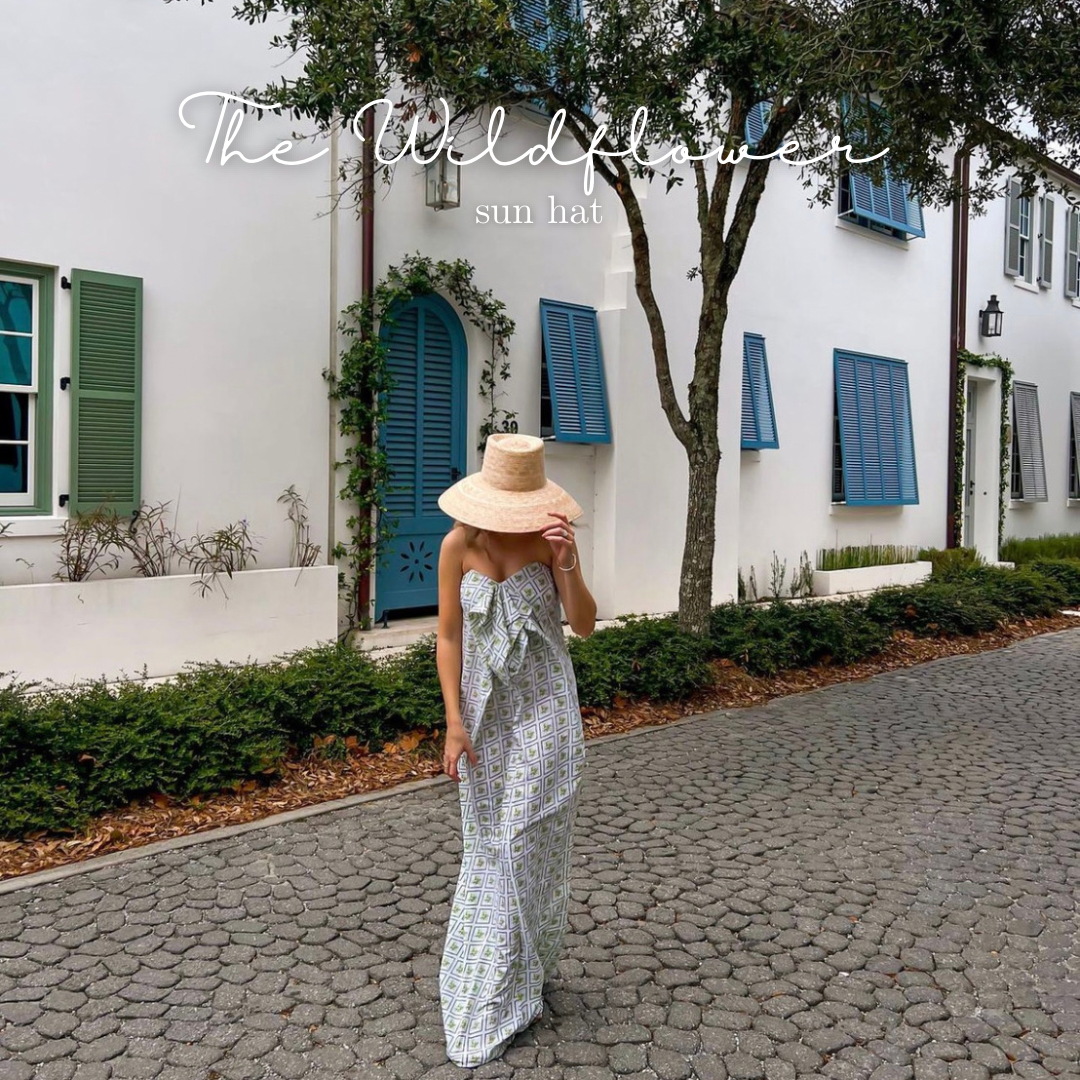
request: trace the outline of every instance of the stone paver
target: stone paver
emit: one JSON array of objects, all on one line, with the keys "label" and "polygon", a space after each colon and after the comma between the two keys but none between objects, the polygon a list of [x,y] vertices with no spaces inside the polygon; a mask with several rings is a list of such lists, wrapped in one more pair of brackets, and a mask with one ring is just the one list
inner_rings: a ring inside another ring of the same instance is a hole
[{"label": "stone paver", "polygon": [[330,1080],[510,1077],[516,1080],[796,1079],[815,1075],[844,1080],[986,1080],[994,1076],[1080,1076],[1080,631],[1029,640],[1002,652],[950,660],[592,746],[575,842],[570,935],[542,1017],[500,1061],[468,1073],[446,1062],[438,1006],[437,963],[460,853],[456,791],[438,786],[0,895],[0,1080]]}]

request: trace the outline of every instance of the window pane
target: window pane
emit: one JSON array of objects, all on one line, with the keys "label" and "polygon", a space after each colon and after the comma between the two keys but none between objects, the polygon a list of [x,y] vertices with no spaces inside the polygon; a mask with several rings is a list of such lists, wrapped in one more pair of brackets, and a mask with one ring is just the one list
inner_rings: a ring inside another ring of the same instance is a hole
[{"label": "window pane", "polygon": [[[28,445],[13,445],[0,442],[0,494],[23,494],[28,492]],[[0,440],[27,439],[29,395],[10,393],[0,393]]]},{"label": "window pane", "polygon": [[32,306],[33,286],[28,283],[0,280],[0,330],[28,333],[32,333]]},{"label": "window pane", "polygon": [[10,392],[0,392],[0,441],[27,441],[29,437],[28,431],[29,395]]},{"label": "window pane", "polygon": [[30,385],[32,381],[32,338],[0,334],[0,384]]}]

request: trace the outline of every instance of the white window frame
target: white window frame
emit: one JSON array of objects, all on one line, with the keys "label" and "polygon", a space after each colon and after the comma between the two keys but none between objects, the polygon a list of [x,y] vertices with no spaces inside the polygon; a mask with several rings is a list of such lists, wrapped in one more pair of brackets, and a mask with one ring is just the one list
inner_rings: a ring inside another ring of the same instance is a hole
[{"label": "white window frame", "polygon": [[1033,238],[1032,234],[1033,200],[1031,196],[1020,195],[1018,199],[1019,205],[1019,235],[1018,264],[1021,278],[1030,285],[1033,279]]},{"label": "white window frame", "polygon": [[31,329],[29,333],[0,330],[0,337],[30,338],[31,344],[31,380],[29,384],[0,383],[0,393],[9,392],[28,395],[27,440],[0,440],[0,445],[25,446],[27,461],[27,490],[23,493],[0,492],[0,513],[7,508],[31,507],[35,504],[36,488],[37,407],[40,390],[40,282],[36,279],[5,272],[0,274],[0,281],[11,282],[32,286]]}]

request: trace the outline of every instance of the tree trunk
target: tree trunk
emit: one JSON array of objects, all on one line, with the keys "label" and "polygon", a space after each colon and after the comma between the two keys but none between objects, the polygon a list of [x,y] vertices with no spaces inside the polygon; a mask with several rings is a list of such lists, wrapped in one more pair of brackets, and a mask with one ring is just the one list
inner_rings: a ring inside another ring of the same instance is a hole
[{"label": "tree trunk", "polygon": [[689,450],[689,482],[685,538],[679,592],[679,626],[682,631],[699,635],[707,633],[712,605],[713,563],[715,547],[717,490],[720,453],[716,446]]}]

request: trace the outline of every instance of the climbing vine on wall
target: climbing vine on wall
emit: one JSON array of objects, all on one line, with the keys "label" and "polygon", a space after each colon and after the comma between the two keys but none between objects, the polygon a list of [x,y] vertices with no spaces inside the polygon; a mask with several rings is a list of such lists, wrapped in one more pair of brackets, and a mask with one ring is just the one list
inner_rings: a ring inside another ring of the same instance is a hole
[{"label": "climbing vine on wall", "polygon": [[[962,348],[958,353],[957,396],[954,404],[955,414],[956,448],[953,465],[954,475],[954,504],[952,508],[955,535],[960,536],[963,512],[964,461],[965,451],[966,370],[968,366],[998,369],[1001,373],[1001,428],[999,436],[999,454],[1000,460],[998,542],[1003,542],[1010,470],[1010,424],[1009,405],[1013,376],[1013,367],[1009,361],[996,354],[977,354]],[[964,542],[968,547],[970,539],[965,537]]]},{"label": "climbing vine on wall", "polygon": [[452,297],[461,312],[492,340],[490,356],[485,356],[480,375],[480,391],[487,407],[479,432],[479,449],[493,431],[517,431],[516,414],[500,406],[501,384],[509,378],[509,342],[516,325],[490,290],[482,291],[473,284],[474,267],[465,260],[435,260],[417,253],[405,257],[399,266],[391,266],[368,299],[354,302],[343,311],[339,331],[346,340],[336,375],[324,370],[331,398],[339,403],[339,431],[349,444],[347,460],[335,462],[335,468],[348,470],[338,496],[356,509],[347,520],[350,539],[336,545],[333,553],[339,564],[345,564],[339,579],[347,597],[348,628],[368,627],[368,612],[360,611],[357,586],[361,576],[374,570],[377,554],[392,537],[395,524],[386,507],[386,496],[392,482],[388,458],[376,434],[385,422],[392,380],[388,371],[385,332],[393,326],[397,310],[414,297],[441,291]]}]

